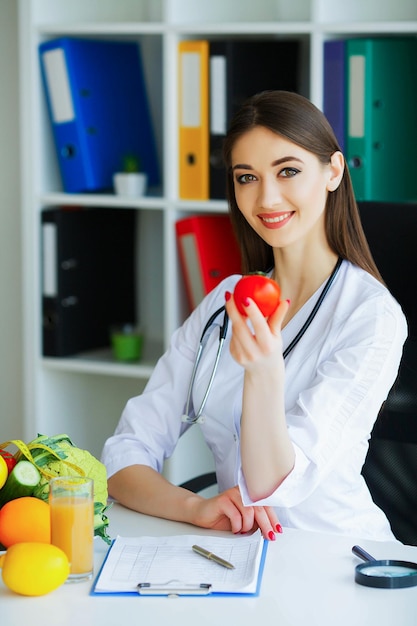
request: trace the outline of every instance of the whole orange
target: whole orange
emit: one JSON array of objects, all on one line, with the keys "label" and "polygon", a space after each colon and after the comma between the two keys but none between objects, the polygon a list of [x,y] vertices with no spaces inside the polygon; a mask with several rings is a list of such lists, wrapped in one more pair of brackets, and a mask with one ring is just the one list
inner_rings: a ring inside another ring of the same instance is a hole
[{"label": "whole orange", "polygon": [[0,510],[0,543],[7,548],[15,543],[26,542],[33,542],[50,543],[51,539],[50,522],[50,507],[48,503],[37,498],[29,496],[25,496],[7,502]]}]

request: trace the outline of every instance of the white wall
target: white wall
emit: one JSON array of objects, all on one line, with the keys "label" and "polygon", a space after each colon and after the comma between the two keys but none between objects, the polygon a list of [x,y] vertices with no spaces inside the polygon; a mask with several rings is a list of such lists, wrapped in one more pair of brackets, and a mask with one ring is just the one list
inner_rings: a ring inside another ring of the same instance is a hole
[{"label": "white wall", "polygon": [[22,374],[22,350],[21,333],[22,323],[21,308],[22,304],[21,291],[21,254],[19,184],[19,122],[18,99],[18,35],[17,4],[16,0],[0,0],[0,443],[13,438],[21,438],[23,429]]}]

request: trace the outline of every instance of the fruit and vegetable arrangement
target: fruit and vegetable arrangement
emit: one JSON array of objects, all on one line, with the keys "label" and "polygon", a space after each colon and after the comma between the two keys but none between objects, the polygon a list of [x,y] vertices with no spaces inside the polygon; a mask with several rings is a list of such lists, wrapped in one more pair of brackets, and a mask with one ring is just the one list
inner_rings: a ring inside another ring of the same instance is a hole
[{"label": "fruit and vegetable arrangement", "polygon": [[[49,500],[49,479],[62,475],[88,476],[94,480],[94,534],[110,544],[111,540],[107,533],[108,519],[105,513],[107,507],[107,477],[104,465],[87,451],[76,447],[66,434],[50,437],[41,435],[27,444],[20,440],[13,440],[0,444],[0,548],[6,551],[0,555],[0,568],[3,581],[8,588],[21,595],[34,596],[46,594],[60,586],[68,577],[70,566],[66,554],[51,543]],[[18,450],[13,454],[5,449],[13,444]]]}]

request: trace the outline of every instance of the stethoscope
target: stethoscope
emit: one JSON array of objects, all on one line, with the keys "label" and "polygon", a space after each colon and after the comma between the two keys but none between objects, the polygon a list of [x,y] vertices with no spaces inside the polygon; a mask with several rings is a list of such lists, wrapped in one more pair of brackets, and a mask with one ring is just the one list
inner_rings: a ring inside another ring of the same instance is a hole
[{"label": "stethoscope", "polygon": [[[184,413],[181,417],[182,421],[191,424],[203,423],[205,419],[203,414],[214,380],[218,367],[228,329],[229,318],[224,305],[214,312],[209,319],[206,324],[201,335],[188,389],[186,403]],[[213,367],[209,381],[204,395],[197,413],[193,416],[189,415],[190,411],[191,401],[197,372],[202,356],[205,347],[215,320],[224,311],[223,320],[219,330],[219,342]],[[298,343],[307,330],[317,313],[335,278],[340,268],[343,258],[339,258],[316,303],[302,327],[283,353],[284,360]]]}]

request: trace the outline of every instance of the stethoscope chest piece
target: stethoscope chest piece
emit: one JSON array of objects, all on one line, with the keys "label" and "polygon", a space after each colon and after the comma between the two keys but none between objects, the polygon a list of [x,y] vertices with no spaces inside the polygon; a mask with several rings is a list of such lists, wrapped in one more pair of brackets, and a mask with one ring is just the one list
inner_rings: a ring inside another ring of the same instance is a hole
[{"label": "stethoscope chest piece", "polygon": [[377,560],[358,546],[354,546],[352,550],[354,554],[365,560],[365,563],[360,564],[355,567],[355,582],[365,586],[377,588],[404,588],[417,586],[417,563],[399,560]]},{"label": "stethoscope chest piece", "polygon": [[198,416],[196,419],[190,418],[190,416],[184,413],[181,417],[181,421],[186,423],[195,424],[202,424],[205,422],[205,418],[203,414],[198,414]]}]

